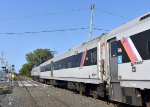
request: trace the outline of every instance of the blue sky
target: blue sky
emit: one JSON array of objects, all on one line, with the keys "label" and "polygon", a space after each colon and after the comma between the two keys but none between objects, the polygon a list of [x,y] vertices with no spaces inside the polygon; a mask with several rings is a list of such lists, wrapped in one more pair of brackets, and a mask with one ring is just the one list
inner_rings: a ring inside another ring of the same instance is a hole
[{"label": "blue sky", "polygon": [[[61,54],[71,48],[84,42],[88,40],[89,29],[89,25],[90,15],[90,9],[91,0],[0,0],[0,47],[0,51],[4,49],[4,56],[6,60],[7,60],[9,64],[14,64],[16,68],[16,73],[20,69],[23,64],[26,63],[25,54],[30,52],[38,48],[46,48],[58,51],[57,55]],[[94,12],[94,16],[93,27],[95,28],[104,29],[102,30],[93,30],[93,34],[92,38],[96,37],[103,33],[108,32],[104,30],[111,30],[125,23],[146,13],[150,11],[150,0],[94,0],[95,8]],[[58,32],[43,33],[29,34],[20,34],[26,32],[36,32],[45,31],[60,30],[74,28],[80,28],[83,27],[88,28],[83,30],[70,31]],[[12,35],[8,34],[1,34],[2,33],[16,33]]]}]

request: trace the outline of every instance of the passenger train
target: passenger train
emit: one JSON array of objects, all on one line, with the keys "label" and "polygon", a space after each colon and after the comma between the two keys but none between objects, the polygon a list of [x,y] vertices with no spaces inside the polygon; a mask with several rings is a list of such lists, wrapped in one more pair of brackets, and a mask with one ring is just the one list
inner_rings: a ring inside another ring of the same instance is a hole
[{"label": "passenger train", "polygon": [[145,106],[150,107],[150,47],[150,13],[147,14],[125,24],[105,34],[103,34],[98,37],[79,46],[73,48],[69,50],[63,54],[53,58],[32,69],[31,74],[33,79],[42,82],[56,86],[63,86],[69,89],[77,90],[81,94],[87,93],[91,95],[95,98],[101,97],[102,98],[106,98],[110,100],[128,104],[136,106]]}]

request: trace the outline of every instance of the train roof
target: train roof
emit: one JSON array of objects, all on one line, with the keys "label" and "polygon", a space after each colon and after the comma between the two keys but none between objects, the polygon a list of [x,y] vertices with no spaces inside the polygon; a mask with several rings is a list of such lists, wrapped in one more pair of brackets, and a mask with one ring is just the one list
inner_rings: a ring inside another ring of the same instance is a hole
[{"label": "train roof", "polygon": [[150,20],[150,13],[148,13],[144,15],[139,17],[124,24],[119,27],[114,29],[107,33],[106,39],[107,38],[108,39],[113,38],[113,36],[125,31],[133,27],[145,22],[145,21]]},{"label": "train roof", "polygon": [[[53,58],[52,60],[55,60],[53,61],[60,59],[65,58],[63,57],[67,57],[75,54],[73,53],[76,51],[78,51],[79,53],[84,51],[86,51],[81,49],[82,47],[84,49],[84,47],[91,46],[89,45],[96,43],[94,44],[98,43],[96,41],[100,40],[104,35],[102,33],[102,35],[97,37],[97,38],[91,40],[84,43],[82,43],[82,44],[72,48],[60,55],[58,55],[58,56]],[[89,49],[91,48],[89,47],[88,47]]]}]

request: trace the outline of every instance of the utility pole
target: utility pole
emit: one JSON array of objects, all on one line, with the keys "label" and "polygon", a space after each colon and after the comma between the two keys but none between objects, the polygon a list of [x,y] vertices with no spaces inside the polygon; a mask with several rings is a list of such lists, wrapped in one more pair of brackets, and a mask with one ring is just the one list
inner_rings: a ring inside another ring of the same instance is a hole
[{"label": "utility pole", "polygon": [[4,53],[2,49],[1,55],[1,59],[0,57],[2,66],[3,68],[4,62],[5,58],[4,60]]},{"label": "utility pole", "polygon": [[93,26],[93,19],[94,9],[94,5],[93,0],[92,0],[91,9],[89,10],[91,10],[90,23],[90,27],[89,38],[89,42],[92,38],[92,34]]},{"label": "utility pole", "polygon": [[4,66],[5,61],[4,63],[5,58],[4,60],[4,53],[2,49],[1,55],[1,59],[0,57],[1,63],[1,68],[2,68],[4,72],[5,80],[6,82],[6,66]]}]

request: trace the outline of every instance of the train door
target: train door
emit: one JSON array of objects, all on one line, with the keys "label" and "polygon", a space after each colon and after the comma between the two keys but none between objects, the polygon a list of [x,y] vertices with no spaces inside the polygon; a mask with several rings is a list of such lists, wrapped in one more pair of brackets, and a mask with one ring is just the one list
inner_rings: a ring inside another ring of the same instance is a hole
[{"label": "train door", "polygon": [[118,50],[117,46],[117,42],[116,39],[113,39],[109,41],[109,54],[110,52],[109,56],[109,60],[110,70],[111,82],[119,82],[118,79],[118,59],[117,55],[118,51],[117,48]]},{"label": "train door", "polygon": [[109,40],[108,43],[109,61],[109,65],[110,77],[109,92],[109,98],[112,100],[122,102],[122,94],[120,85],[120,81],[118,79],[118,44],[116,40],[116,38]]}]

